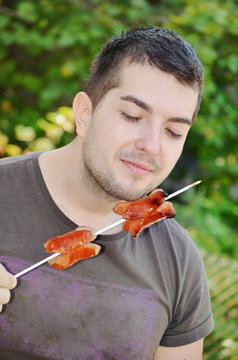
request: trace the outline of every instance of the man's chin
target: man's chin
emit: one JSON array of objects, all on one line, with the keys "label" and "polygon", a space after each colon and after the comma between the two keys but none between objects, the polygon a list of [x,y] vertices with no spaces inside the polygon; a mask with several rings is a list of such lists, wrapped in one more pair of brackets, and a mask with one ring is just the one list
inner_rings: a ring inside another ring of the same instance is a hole
[{"label": "man's chin", "polygon": [[109,194],[117,201],[127,201],[129,202],[134,201],[151,192],[152,189],[151,188],[147,190],[147,189],[134,191],[131,189],[120,189],[118,188],[116,189]]}]

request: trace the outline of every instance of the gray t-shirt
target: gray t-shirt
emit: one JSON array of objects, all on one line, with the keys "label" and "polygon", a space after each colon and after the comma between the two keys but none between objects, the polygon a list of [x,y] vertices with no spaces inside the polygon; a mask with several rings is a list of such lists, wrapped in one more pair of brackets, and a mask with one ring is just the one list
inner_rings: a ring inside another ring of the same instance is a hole
[{"label": "gray t-shirt", "polygon": [[[204,267],[198,250],[186,231],[173,219],[166,219],[149,227],[135,240],[126,232],[122,231],[113,235],[98,236],[95,242],[101,245],[102,250],[97,257],[79,262],[65,271],[57,271],[46,264],[23,276],[14,292],[13,301],[5,307],[4,311],[0,316],[0,359],[16,359],[93,360],[102,359],[129,360],[152,359],[155,351],[159,344],[166,346],[177,346],[191,343],[207,335],[213,328],[209,294]],[[34,263],[48,257],[42,244],[50,237],[73,230],[77,225],[64,215],[53,201],[44,182],[38,163],[39,152],[14,158],[8,158],[0,160],[0,262],[6,265],[9,271],[15,274]]]}]

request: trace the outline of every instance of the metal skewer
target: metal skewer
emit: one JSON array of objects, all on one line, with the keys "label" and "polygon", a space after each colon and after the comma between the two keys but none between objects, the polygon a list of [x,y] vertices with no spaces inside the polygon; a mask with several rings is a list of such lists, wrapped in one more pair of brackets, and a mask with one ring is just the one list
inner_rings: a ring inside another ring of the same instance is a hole
[{"label": "metal skewer", "polygon": [[[38,267],[50,260],[60,255],[62,253],[54,253],[54,254],[36,263],[31,266],[20,272],[15,275],[14,274],[15,278],[17,278]],[[168,200],[189,189],[201,183],[201,180],[199,180],[171,194],[164,199],[167,200]],[[96,232],[95,231],[95,235],[99,235],[116,226],[124,222],[125,220],[126,219],[122,219],[118,221]]]}]

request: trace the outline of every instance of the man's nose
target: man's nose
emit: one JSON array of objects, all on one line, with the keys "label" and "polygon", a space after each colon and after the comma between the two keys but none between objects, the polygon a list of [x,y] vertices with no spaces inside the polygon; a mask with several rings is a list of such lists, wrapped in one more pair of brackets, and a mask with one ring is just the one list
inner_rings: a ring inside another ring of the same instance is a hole
[{"label": "man's nose", "polygon": [[160,137],[158,129],[156,129],[152,127],[150,127],[150,128],[143,132],[138,139],[135,144],[137,149],[138,150],[146,152],[154,156],[159,154],[160,150]]}]

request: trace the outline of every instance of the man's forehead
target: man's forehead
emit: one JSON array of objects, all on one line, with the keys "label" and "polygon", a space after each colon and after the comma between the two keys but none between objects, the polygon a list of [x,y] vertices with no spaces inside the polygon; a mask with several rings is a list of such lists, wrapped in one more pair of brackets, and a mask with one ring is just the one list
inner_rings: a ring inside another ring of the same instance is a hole
[{"label": "man's forehead", "polygon": [[151,79],[160,84],[169,80],[167,79],[172,79],[173,82],[178,85],[185,88],[190,89],[197,93],[199,92],[199,88],[195,82],[190,84],[189,84],[182,80],[179,80],[175,73],[164,71],[155,65],[151,65],[147,60],[145,63],[128,62],[124,62],[121,66],[120,70],[118,74],[118,87],[128,86],[139,83],[141,79],[141,81],[145,86]]},{"label": "man's forehead", "polygon": [[115,89],[120,99],[131,101],[145,109],[145,110],[151,113],[158,99],[164,97],[174,98],[188,106],[191,103],[192,112],[197,104],[199,89],[195,86],[185,84],[177,80],[173,74],[168,73],[148,64],[141,65],[143,64],[132,63],[127,66],[124,66],[121,72],[119,86]]}]

